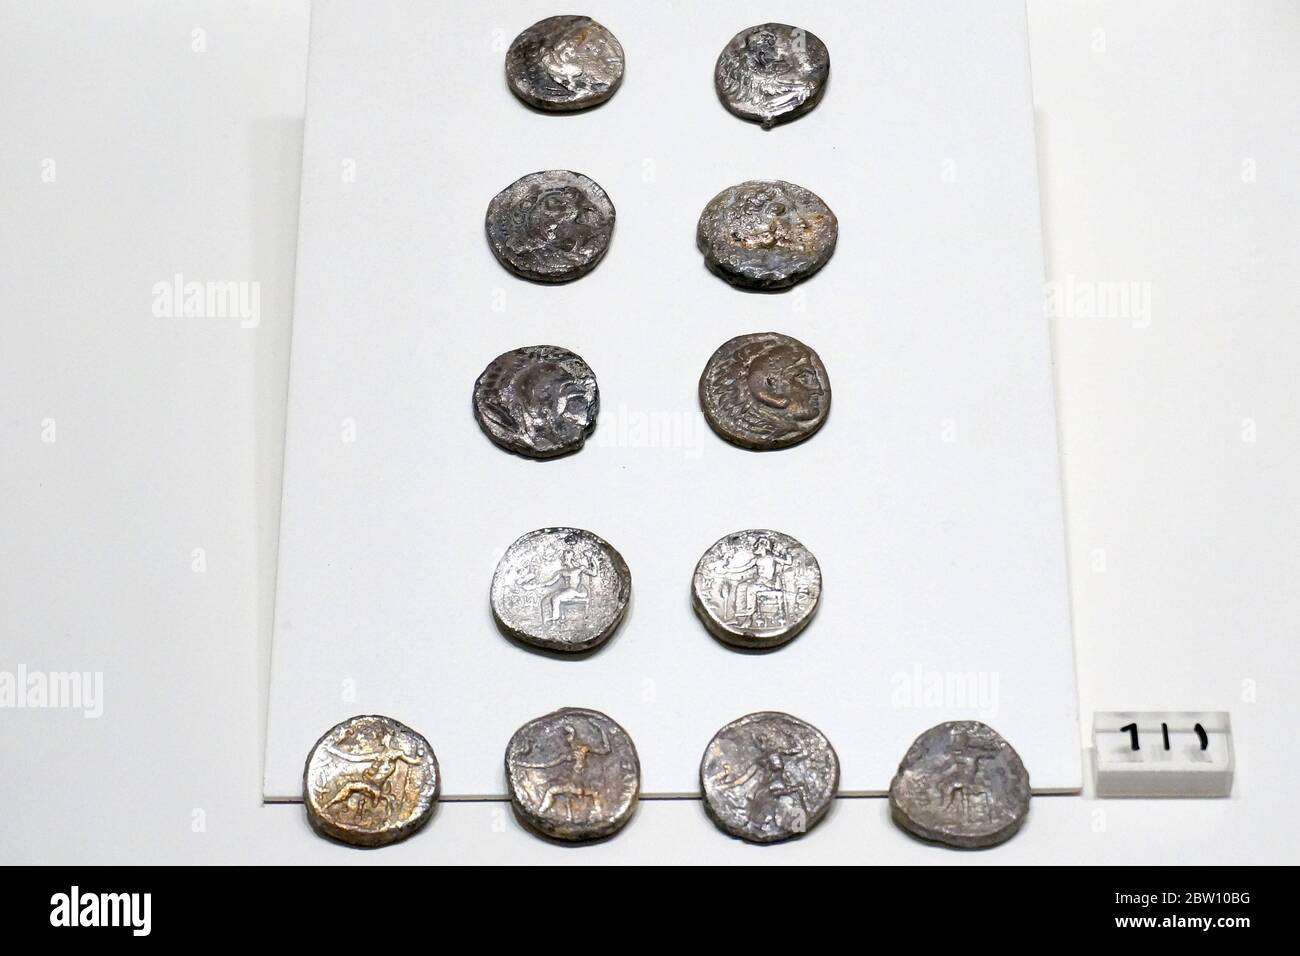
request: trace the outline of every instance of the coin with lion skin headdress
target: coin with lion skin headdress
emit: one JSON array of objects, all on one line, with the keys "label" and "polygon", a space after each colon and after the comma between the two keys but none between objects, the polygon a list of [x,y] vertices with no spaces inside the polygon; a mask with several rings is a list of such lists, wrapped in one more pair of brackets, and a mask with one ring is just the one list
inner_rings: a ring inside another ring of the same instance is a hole
[{"label": "coin with lion skin headdress", "polygon": [[774,332],[741,335],[723,344],[709,360],[699,382],[699,398],[707,422],[720,437],[741,447],[757,450],[783,449],[807,439],[822,426],[830,410],[831,388],[827,372],[816,352],[795,338]]},{"label": "coin with lion skin headdress", "polygon": [[769,292],[789,288],[820,270],[832,256],[838,239],[838,219],[825,202],[808,188],[780,180],[751,180],[732,186],[717,194],[704,208],[697,223],[697,243],[708,269],[735,287]]},{"label": "coin with lion skin headdress", "polygon": [[527,457],[540,459],[551,458],[581,449],[589,432],[594,428],[599,406],[599,393],[594,372],[578,355],[564,348],[548,345],[521,347],[500,355],[489,364],[475,383],[472,404],[476,418],[484,432],[500,447]]},{"label": "coin with lion skin headdress", "polygon": [[615,225],[616,211],[606,192],[589,177],[569,170],[545,170],[523,176],[497,194],[489,204],[485,219],[486,234],[493,253],[504,267],[519,277],[537,282],[560,283],[579,279],[595,268],[606,254]]},{"label": "coin with lion skin headdress", "polygon": [[826,45],[815,35],[798,27],[777,23],[767,23],[741,30],[727,45],[719,56],[715,68],[715,88],[723,105],[736,116],[761,124],[764,129],[797,118],[815,107],[825,91],[830,71],[830,60]]},{"label": "coin with lion skin headdress", "polygon": [[616,92],[622,80],[625,66],[624,51],[618,40],[606,27],[586,16],[564,15],[549,17],[530,26],[516,37],[506,54],[506,77],[511,90],[524,102],[533,108],[550,112],[571,112],[603,103]]}]

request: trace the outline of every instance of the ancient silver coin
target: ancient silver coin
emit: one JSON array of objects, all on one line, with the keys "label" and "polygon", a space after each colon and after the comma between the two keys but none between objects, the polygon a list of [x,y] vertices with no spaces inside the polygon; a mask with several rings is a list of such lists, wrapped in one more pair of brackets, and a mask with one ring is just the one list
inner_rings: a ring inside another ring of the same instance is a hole
[{"label": "ancient silver coin", "polygon": [[824,94],[830,71],[830,60],[826,46],[817,36],[803,29],[785,24],[767,23],[742,30],[730,41],[719,56],[715,68],[715,88],[724,106],[736,116],[759,123],[766,129],[798,117],[814,108]]},{"label": "ancient silver coin", "polygon": [[890,786],[891,814],[898,825],[924,839],[960,848],[978,848],[996,845],[1012,837],[1022,825],[1030,808],[1030,786],[1028,773],[1015,749],[992,728],[976,720],[941,723],[920,735],[907,751]]},{"label": "ancient silver coin", "polygon": [[618,40],[607,28],[586,16],[564,15],[545,18],[520,32],[507,51],[505,65],[507,81],[512,91],[529,106],[546,111],[576,111],[602,103],[613,95],[622,81],[625,67],[624,51]]},{"label": "ancient silver coin", "polygon": [[479,376],[474,387],[472,405],[478,423],[490,439],[502,448],[530,458],[544,459],[575,452],[583,447],[586,437],[594,427],[599,409],[599,391],[594,373],[581,357],[566,349],[548,344],[514,349],[495,358]]},{"label": "ancient silver coin", "polygon": [[839,758],[825,736],[812,725],[781,712],[761,712],[744,716],[719,729],[705,750],[700,769],[701,786],[708,814],[725,833],[754,843],[771,843],[799,836],[818,823],[830,807],[839,787]]},{"label": "ancient silver coin", "polygon": [[804,187],[780,180],[752,180],[724,189],[706,205],[698,220],[697,241],[708,269],[732,285],[749,290],[772,291],[788,288],[814,274],[826,264],[835,250],[838,234],[838,219],[822,199]]},{"label": "ancient silver coin", "polygon": [[807,439],[823,425],[830,410],[832,393],[827,372],[816,351],[796,339],[778,332],[739,335],[720,346],[708,361],[699,381],[699,399],[706,421],[719,436],[740,447],[757,450],[783,449]]},{"label": "ancient silver coin", "polygon": [[700,558],[692,579],[693,608],[710,632],[725,643],[747,649],[768,649],[788,643],[806,627],[817,609],[821,591],[821,572],[815,556],[795,538],[779,532],[759,528],[732,533],[715,542]]},{"label": "ancient silver coin", "polygon": [[594,269],[606,253],[614,228],[616,216],[614,207],[605,191],[589,177],[569,170],[546,170],[523,176],[496,195],[488,205],[485,224],[489,244],[498,261],[513,274],[536,282],[561,283],[578,279]]},{"label": "ancient silver coin", "polygon": [[605,714],[584,708],[564,708],[525,723],[512,737],[504,754],[507,784],[514,811],[522,822],[544,836],[565,841],[588,841],[610,836],[626,824],[636,808],[640,787],[640,765],[634,744],[624,729]]},{"label": "ancient silver coin", "polygon": [[308,754],[303,776],[303,799],[310,825],[321,834],[357,846],[376,847],[407,838],[429,820],[439,795],[441,781],[438,763],[428,741],[416,731],[388,717],[367,714],[343,721],[324,734]]},{"label": "ancient silver coin", "polygon": [[491,584],[490,600],[495,621],[507,635],[531,645],[554,651],[574,653],[592,650],[607,641],[624,618],[631,595],[631,571],[618,551],[597,535],[576,528],[558,527],[530,531],[511,544],[497,565]]}]

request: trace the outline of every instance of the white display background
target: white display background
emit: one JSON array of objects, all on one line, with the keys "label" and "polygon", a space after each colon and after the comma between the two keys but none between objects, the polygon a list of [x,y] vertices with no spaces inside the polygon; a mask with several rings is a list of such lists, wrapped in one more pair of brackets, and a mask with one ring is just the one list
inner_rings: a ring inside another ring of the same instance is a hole
[{"label": "white display background", "polygon": [[[731,35],[761,14],[719,4],[604,3],[591,12],[619,37],[628,55],[624,87],[602,108],[569,117],[532,113],[509,93],[502,75],[505,43],[551,9],[539,4],[331,4],[314,6],[265,790],[268,800],[296,798],[306,751],[325,728],[352,713],[385,712],[424,732],[441,760],[447,796],[500,795],[504,744],[523,721],[563,705],[597,707],[621,722],[639,746],[645,794],[695,793],[699,755],[718,726],[750,710],[784,709],[820,726],[840,752],[846,793],[882,792],[911,739],[939,720],[983,716],[1019,748],[1038,791],[1080,786],[1079,747],[1048,331],[1042,312],[1043,265],[1024,10],[1008,3],[798,4],[797,21],[826,40],[834,64],[826,99],[801,121],[767,132],[727,114],[712,91],[712,61]],[[592,658],[566,661],[521,650],[494,629],[486,594],[496,559],[520,533],[550,524],[590,528],[621,550],[633,573],[633,606],[615,639]],[[816,553],[824,573],[823,605],[809,630],[780,652],[738,655],[710,638],[690,612],[689,576],[702,551],[725,532],[759,525],[791,533]],[[820,351],[835,392],[828,424],[811,440],[788,451],[755,455],[719,441],[700,418],[695,385],[705,360],[724,339],[766,329],[791,333]],[[742,294],[706,272],[693,240],[697,214],[719,189],[748,178],[784,178],[814,189],[839,215],[839,249],[820,275],[784,295]],[[602,394],[598,429],[581,454],[540,464],[504,453],[481,434],[470,412],[470,388],[484,365],[503,350],[542,342],[574,349],[596,370]],[[491,256],[481,226],[488,199],[520,175],[543,168],[575,168],[602,184],[618,211],[607,259],[580,282],[549,288],[514,279]]]}]

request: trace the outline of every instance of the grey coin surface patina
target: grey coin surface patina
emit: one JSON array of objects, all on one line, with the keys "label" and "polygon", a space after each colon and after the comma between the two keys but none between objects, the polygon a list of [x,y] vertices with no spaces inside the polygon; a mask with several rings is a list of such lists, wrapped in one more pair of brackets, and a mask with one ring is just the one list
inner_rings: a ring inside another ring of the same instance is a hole
[{"label": "grey coin surface patina", "polygon": [[623,620],[631,595],[630,569],[618,551],[594,533],[574,528],[558,527],[530,531],[511,544],[499,562],[492,580],[490,597],[493,616],[504,633],[525,643],[553,651],[572,653],[590,651],[608,640]]},{"label": "grey coin surface patina", "polygon": [[785,24],[767,23],[742,30],[730,41],[719,56],[715,68],[715,87],[722,104],[737,117],[760,123],[765,129],[798,117],[814,108],[824,93],[830,72],[830,59],[826,46],[817,36],[803,29]]},{"label": "grey coin surface patina", "polygon": [[838,224],[836,216],[821,198],[806,188],[780,180],[752,180],[727,188],[715,196],[705,207],[698,221],[697,242],[709,270],[735,287],[761,291],[775,291],[791,287],[821,269],[831,257],[837,244]]},{"label": "grey coin surface patina", "polygon": [[626,824],[636,808],[640,787],[640,766],[635,746],[625,730],[605,714],[585,708],[564,708],[525,723],[512,737],[506,749],[505,764],[508,790],[516,815],[528,826],[546,837],[567,841],[595,840],[610,836]]},{"label": "grey coin surface patina", "polygon": [[523,102],[537,109],[555,112],[570,112],[597,105],[612,96],[622,81],[625,67],[624,51],[616,37],[606,27],[586,16],[562,15],[543,19],[521,32],[508,49],[505,62],[506,76],[510,88]]},{"label": "grey coin surface patina", "polygon": [[765,529],[750,529],[729,534],[713,544],[698,561],[692,580],[692,599],[694,609],[711,634],[727,644],[746,649],[769,649],[788,643],[806,627],[817,608],[821,591],[821,574],[817,560],[809,550],[789,535]]},{"label": "grey coin surface patina", "polygon": [[311,827],[330,838],[358,846],[377,847],[406,838],[428,821],[439,795],[441,779],[437,760],[426,738],[393,718],[366,714],[343,721],[324,734],[309,753],[304,770],[303,799]]},{"label": "grey coin surface patina", "polygon": [[548,345],[520,347],[500,355],[487,366],[475,383],[472,402],[475,417],[488,437],[500,447],[530,458],[546,459],[578,451],[595,425],[599,407],[599,392],[594,372],[578,355],[564,348]]},{"label": "grey coin surface patina", "polygon": [[839,785],[839,760],[829,741],[817,728],[793,716],[778,712],[760,712],[744,716],[719,729],[705,750],[699,772],[707,813],[725,833],[754,843],[772,843],[799,836],[815,826],[830,808]]},{"label": "grey coin surface patina", "polygon": [[907,751],[890,786],[890,806],[894,822],[921,838],[959,848],[979,848],[997,845],[1015,835],[1029,812],[1031,792],[1028,773],[1013,747],[988,725],[973,720],[942,723],[921,734]]},{"label": "grey coin surface patina", "polygon": [[797,339],[780,333],[768,332],[738,336],[721,345],[707,362],[699,383],[699,400],[707,422],[719,436],[738,446],[755,450],[783,449],[811,437],[823,424],[829,413],[832,395],[829,378],[818,354]]},{"label": "grey coin surface patina", "polygon": [[546,170],[525,175],[501,191],[489,203],[485,223],[488,241],[495,256],[504,267],[521,278],[544,283],[562,283],[580,278],[595,268],[607,251],[613,232],[616,216],[614,207],[605,191],[589,177],[569,170]]}]

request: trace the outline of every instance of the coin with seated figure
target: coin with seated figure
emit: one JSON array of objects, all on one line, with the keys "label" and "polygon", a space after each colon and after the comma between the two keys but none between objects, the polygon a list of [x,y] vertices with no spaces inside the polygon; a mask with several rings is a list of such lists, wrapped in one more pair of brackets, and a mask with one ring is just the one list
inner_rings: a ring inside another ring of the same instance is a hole
[{"label": "coin with seated figure", "polygon": [[1028,773],[1015,749],[990,726],[977,721],[955,721],[938,725],[922,733],[908,749],[889,788],[891,815],[897,824],[922,839],[959,848],[982,848],[1002,843],[1019,831],[1029,811],[1031,795]]},{"label": "coin with seated figure", "polygon": [[407,838],[429,820],[439,796],[441,780],[438,763],[426,738],[405,725],[385,716],[363,715],[341,722],[324,734],[309,753],[304,770],[303,799],[309,823],[319,833],[342,842],[362,847],[377,847]]},{"label": "coin with seated figure", "polygon": [[706,812],[720,829],[732,836],[754,843],[773,843],[801,836],[817,824],[830,809],[838,789],[840,772],[838,758],[827,738],[815,727],[786,713],[759,711],[732,721],[718,731],[705,749],[699,770]]},{"label": "coin with seated figure", "polygon": [[492,578],[490,599],[493,616],[501,630],[514,639],[539,648],[564,653],[578,653],[593,650],[609,640],[625,616],[631,593],[630,570],[619,552],[596,534],[576,528],[556,527],[528,532],[509,546],[500,561]]},{"label": "coin with seated figure", "polygon": [[611,836],[629,822],[637,805],[640,788],[640,767],[636,748],[625,730],[607,715],[591,709],[568,707],[527,722],[513,734],[506,749],[505,766],[508,791],[516,817],[533,831],[557,841],[578,842],[597,840]]}]

